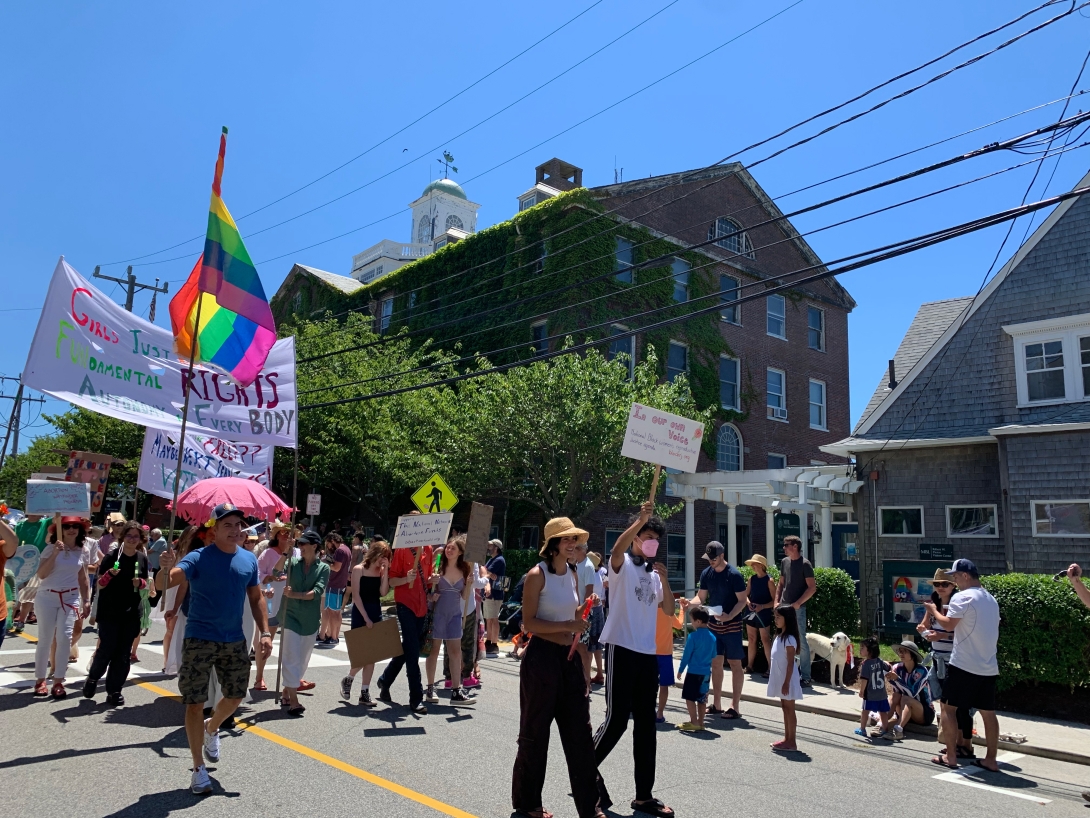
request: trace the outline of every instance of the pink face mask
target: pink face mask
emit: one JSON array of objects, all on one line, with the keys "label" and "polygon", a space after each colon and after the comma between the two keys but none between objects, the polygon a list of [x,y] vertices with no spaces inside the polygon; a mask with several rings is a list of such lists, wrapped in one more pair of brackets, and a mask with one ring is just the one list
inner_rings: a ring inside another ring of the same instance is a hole
[{"label": "pink face mask", "polygon": [[659,545],[659,541],[656,539],[648,539],[643,541],[640,546],[642,554],[647,558],[653,558],[656,556]]}]

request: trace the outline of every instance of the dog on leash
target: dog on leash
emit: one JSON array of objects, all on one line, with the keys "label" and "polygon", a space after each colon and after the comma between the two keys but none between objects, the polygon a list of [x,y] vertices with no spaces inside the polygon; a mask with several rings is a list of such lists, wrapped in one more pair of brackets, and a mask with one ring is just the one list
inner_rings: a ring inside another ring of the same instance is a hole
[{"label": "dog on leash", "polygon": [[838,687],[844,687],[844,679],[845,667],[852,662],[852,644],[850,638],[842,632],[837,632],[831,638],[815,633],[807,633],[806,639],[812,655],[828,661],[830,665],[830,683]]}]

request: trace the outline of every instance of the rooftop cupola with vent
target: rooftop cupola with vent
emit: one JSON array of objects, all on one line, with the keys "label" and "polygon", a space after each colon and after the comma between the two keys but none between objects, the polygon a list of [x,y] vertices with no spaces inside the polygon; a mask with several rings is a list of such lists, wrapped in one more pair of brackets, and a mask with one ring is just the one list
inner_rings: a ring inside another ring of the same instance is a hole
[{"label": "rooftop cupola with vent", "polygon": [[559,193],[582,187],[582,169],[555,157],[535,168],[535,186],[518,196],[519,208],[520,212],[555,196]]}]

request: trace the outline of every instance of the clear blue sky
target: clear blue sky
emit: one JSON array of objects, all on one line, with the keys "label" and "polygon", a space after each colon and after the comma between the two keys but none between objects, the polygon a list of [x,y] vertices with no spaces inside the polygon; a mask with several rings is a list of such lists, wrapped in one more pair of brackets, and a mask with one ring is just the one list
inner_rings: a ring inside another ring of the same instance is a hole
[{"label": "clear blue sky", "polygon": [[[231,128],[222,195],[237,219],[369,148],[594,2],[443,4],[426,0],[409,3],[187,3],[5,4],[0,11],[0,102],[6,115],[0,138],[5,171],[0,216],[5,285],[0,373],[14,376],[22,369],[47,281],[60,254],[88,277],[96,265],[148,254],[203,232],[220,125]],[[631,93],[793,3],[682,0],[571,73],[462,138],[455,135],[581,59],[667,4],[668,0],[604,0],[573,24],[435,114],[306,191],[238,223],[245,236],[366,183],[423,154],[423,158],[330,206],[247,240],[270,297],[295,261],[347,275],[352,255],[383,238],[408,239],[410,218],[404,208],[438,172],[442,147],[452,152],[470,198],[482,204],[479,228],[510,217],[537,164],[555,155],[583,167],[586,185],[609,183],[620,166],[626,179],[701,167],[1032,8],[1026,1],[884,3],[855,0],[805,0],[768,24],[602,116],[478,178],[474,177]],[[1077,14],[900,102],[754,169],[758,181],[773,196],[1067,94],[1090,44],[1090,19]],[[859,303],[850,323],[852,418],[856,419],[921,302],[975,293],[1005,230],[997,228],[849,275],[841,280]],[[826,260],[1019,204],[1034,168],[1030,167],[809,239]],[[784,210],[1033,128],[1059,115],[1057,105],[849,180],[784,200]],[[1025,159],[1006,154],[962,166],[897,189],[798,219],[801,232]],[[201,249],[200,239],[146,261],[185,257],[135,269],[141,279],[181,282]],[[1068,190],[1090,166],[1090,149],[1064,158],[1049,191]],[[917,76],[924,79],[1007,38],[1001,34]],[[1019,32],[1069,6],[1054,6],[1007,31]],[[395,217],[308,250],[302,248],[391,215]],[[1038,198],[1053,167],[1049,159],[1032,198]],[[137,310],[146,315],[149,296],[137,298]],[[165,303],[160,301],[159,322],[168,325]],[[123,277],[124,264],[103,269]]]}]

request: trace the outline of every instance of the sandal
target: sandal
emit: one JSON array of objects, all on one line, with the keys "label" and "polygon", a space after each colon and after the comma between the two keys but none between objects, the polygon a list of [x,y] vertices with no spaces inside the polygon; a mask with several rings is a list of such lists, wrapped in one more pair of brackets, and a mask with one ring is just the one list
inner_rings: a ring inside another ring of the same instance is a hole
[{"label": "sandal", "polygon": [[998,762],[996,762],[996,768],[994,769],[985,765],[985,759],[982,759],[974,757],[970,761],[971,764],[984,770],[992,772],[999,772]]},{"label": "sandal", "polygon": [[553,818],[553,814],[542,808],[538,808],[530,811],[516,809],[515,813],[520,816],[525,816],[525,818]]},{"label": "sandal", "polygon": [[722,715],[721,718],[729,720],[733,720],[741,718],[740,714],[732,707],[726,710]]},{"label": "sandal", "polygon": [[706,710],[707,714],[721,714],[725,711],[713,705]]},{"label": "sandal", "polygon": [[971,748],[967,748],[960,745],[956,747],[956,758],[961,759],[976,759],[975,753]]},{"label": "sandal", "polygon": [[290,716],[300,716],[304,713],[306,708],[302,704],[287,708],[287,714]]},{"label": "sandal", "polygon": [[267,685],[263,679],[259,679],[254,686],[252,690],[259,691],[267,691]]},{"label": "sandal", "polygon": [[633,811],[658,816],[662,818],[672,818],[674,815],[674,811],[663,803],[660,799],[655,798],[644,802],[632,801],[630,806]]},{"label": "sandal", "polygon": [[935,756],[930,759],[931,763],[951,769],[958,770],[958,766],[956,763],[952,765],[947,762],[944,756]]}]

